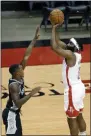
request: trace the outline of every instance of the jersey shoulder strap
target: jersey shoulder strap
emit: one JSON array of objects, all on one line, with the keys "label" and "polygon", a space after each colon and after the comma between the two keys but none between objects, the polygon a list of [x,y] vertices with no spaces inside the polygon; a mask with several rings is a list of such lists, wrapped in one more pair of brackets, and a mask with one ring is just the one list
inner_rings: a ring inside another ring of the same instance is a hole
[{"label": "jersey shoulder strap", "polygon": [[82,57],[80,53],[73,53],[76,55],[76,59],[77,61],[81,61]]},{"label": "jersey shoulder strap", "polygon": [[9,81],[8,85],[10,85],[18,82],[16,81],[18,80],[10,79],[9,79]]}]

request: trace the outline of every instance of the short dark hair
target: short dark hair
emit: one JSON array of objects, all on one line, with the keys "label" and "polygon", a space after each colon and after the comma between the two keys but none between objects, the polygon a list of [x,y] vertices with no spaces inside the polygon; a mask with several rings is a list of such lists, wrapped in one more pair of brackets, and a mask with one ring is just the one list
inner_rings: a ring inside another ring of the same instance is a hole
[{"label": "short dark hair", "polygon": [[12,76],[14,72],[19,68],[19,64],[14,64],[10,66],[9,69],[10,74],[12,74]]}]

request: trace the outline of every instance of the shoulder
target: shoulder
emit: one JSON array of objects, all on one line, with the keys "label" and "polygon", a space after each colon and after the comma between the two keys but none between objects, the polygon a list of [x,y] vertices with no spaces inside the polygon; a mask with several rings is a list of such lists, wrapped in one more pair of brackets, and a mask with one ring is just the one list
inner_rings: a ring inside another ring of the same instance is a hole
[{"label": "shoulder", "polygon": [[74,53],[76,57],[76,58],[81,59],[82,57],[81,53],[75,52],[77,53]]},{"label": "shoulder", "polygon": [[13,80],[9,80],[9,89],[12,90],[17,90],[19,85],[18,84],[17,82]]}]

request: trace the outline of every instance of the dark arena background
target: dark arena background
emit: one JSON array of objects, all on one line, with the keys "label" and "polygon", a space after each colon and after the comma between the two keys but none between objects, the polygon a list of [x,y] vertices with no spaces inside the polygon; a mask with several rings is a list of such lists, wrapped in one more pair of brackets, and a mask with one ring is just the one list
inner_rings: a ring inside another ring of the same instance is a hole
[{"label": "dark arena background", "polygon": [[[1,1],[1,17],[2,31],[1,56],[2,78],[2,86],[1,84],[2,92],[2,110],[4,109],[8,98],[8,80],[10,76],[8,69],[11,64],[18,63],[22,60],[25,51],[34,36],[36,27],[38,24],[41,27],[40,32],[40,38],[37,42],[28,61],[27,66],[25,70],[25,90],[26,94],[29,93],[30,89],[39,85],[42,87],[41,91],[32,98],[24,105],[22,109],[22,113],[21,117],[23,130],[23,135],[70,135],[66,120],[66,116],[64,110],[63,86],[61,73],[62,69],[62,62],[63,58],[58,56],[51,48],[50,42],[52,26],[48,18],[51,10],[57,8],[63,11],[65,16],[65,20],[62,26],[58,31],[60,34],[60,39],[67,43],[68,43],[69,39],[73,37],[76,38],[82,49],[81,53],[82,55],[81,74],[81,78],[86,88],[86,96],[84,100],[84,110],[83,114],[86,121],[87,127],[87,135],[90,135],[90,98],[91,88],[90,71],[91,37],[91,1],[33,1]],[[2,122],[2,135],[5,135],[5,130]]]}]

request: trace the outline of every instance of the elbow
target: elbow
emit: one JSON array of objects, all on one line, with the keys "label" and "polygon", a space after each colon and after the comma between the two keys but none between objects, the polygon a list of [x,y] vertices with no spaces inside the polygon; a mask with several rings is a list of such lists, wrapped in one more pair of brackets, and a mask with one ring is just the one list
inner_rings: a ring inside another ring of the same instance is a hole
[{"label": "elbow", "polygon": [[18,102],[15,102],[15,106],[18,108],[21,108],[22,105]]},{"label": "elbow", "polygon": [[55,46],[51,41],[51,49],[54,50],[55,50]]},{"label": "elbow", "polygon": [[55,45],[53,45],[52,44],[51,49],[55,51],[56,49]]}]

